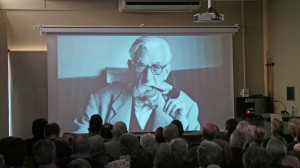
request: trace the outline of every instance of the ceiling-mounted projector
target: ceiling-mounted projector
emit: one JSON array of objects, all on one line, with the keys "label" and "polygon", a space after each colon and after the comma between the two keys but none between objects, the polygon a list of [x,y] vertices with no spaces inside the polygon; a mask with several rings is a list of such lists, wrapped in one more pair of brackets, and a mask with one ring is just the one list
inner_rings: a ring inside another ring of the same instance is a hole
[{"label": "ceiling-mounted projector", "polygon": [[208,0],[208,11],[204,13],[195,14],[194,17],[194,22],[220,22],[224,21],[224,14],[221,14],[219,13],[211,7],[211,0]]}]

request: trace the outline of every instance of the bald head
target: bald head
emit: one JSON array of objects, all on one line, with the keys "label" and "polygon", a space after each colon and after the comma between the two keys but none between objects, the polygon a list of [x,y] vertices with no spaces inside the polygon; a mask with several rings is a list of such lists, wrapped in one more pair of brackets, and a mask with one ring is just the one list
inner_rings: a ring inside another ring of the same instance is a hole
[{"label": "bald head", "polygon": [[204,140],[209,140],[211,141],[215,138],[218,131],[218,127],[214,124],[210,123],[207,123],[203,128],[203,130],[202,135]]}]

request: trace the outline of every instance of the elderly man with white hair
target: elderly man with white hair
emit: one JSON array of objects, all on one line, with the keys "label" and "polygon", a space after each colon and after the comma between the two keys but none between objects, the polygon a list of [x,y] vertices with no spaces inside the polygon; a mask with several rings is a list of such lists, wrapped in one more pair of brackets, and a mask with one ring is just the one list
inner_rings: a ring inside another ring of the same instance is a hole
[{"label": "elderly man with white hair", "polygon": [[75,121],[80,128],[76,132],[84,132],[87,128],[88,119],[94,114],[98,114],[104,119],[104,123],[111,123],[113,124],[119,121],[123,121],[127,126],[129,131],[132,132],[155,131],[159,127],[164,127],[174,120],[178,120],[181,121],[184,130],[200,130],[200,124],[198,120],[199,109],[197,103],[193,100],[185,93],[177,88],[166,82],[167,79],[171,71],[171,66],[170,64],[172,57],[169,45],[164,39],[153,36],[143,36],[136,39],[131,46],[129,50],[130,58],[127,62],[128,68],[132,77],[125,82],[109,85],[92,94],[91,94],[88,106],[87,106],[85,115]]}]

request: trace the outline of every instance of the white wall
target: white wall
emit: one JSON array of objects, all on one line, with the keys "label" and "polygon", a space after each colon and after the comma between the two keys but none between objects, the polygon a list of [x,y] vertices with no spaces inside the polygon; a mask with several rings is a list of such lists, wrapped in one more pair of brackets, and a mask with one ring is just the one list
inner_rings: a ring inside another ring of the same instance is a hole
[{"label": "white wall", "polygon": [[[300,49],[299,45],[300,43],[300,34],[299,30],[300,24],[300,20],[296,17],[299,13],[300,7],[300,1],[296,0],[292,0],[288,1],[284,0],[273,0],[269,2],[268,12],[269,10],[269,57],[273,60],[275,64],[274,71],[274,99],[282,101],[286,106],[288,111],[290,112],[293,105],[297,110],[296,115],[299,116],[300,114],[300,103],[299,99],[300,95],[300,74],[299,76],[300,68],[299,64],[300,62],[300,55],[299,57]],[[286,96],[286,86],[295,86],[295,101],[287,101]],[[275,112],[279,112],[283,110],[283,106],[279,103],[275,105]]]}]

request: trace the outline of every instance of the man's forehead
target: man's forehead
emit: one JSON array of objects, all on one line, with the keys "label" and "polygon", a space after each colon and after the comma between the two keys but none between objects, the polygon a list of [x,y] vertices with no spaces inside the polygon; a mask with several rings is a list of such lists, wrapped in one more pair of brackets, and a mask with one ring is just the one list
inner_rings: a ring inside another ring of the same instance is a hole
[{"label": "man's forehead", "polygon": [[151,52],[145,53],[144,54],[137,58],[137,62],[142,62],[143,64],[150,65],[156,64],[163,65],[167,64],[169,60],[167,59],[169,59],[168,55],[166,55],[167,53],[160,51],[155,51]]}]

